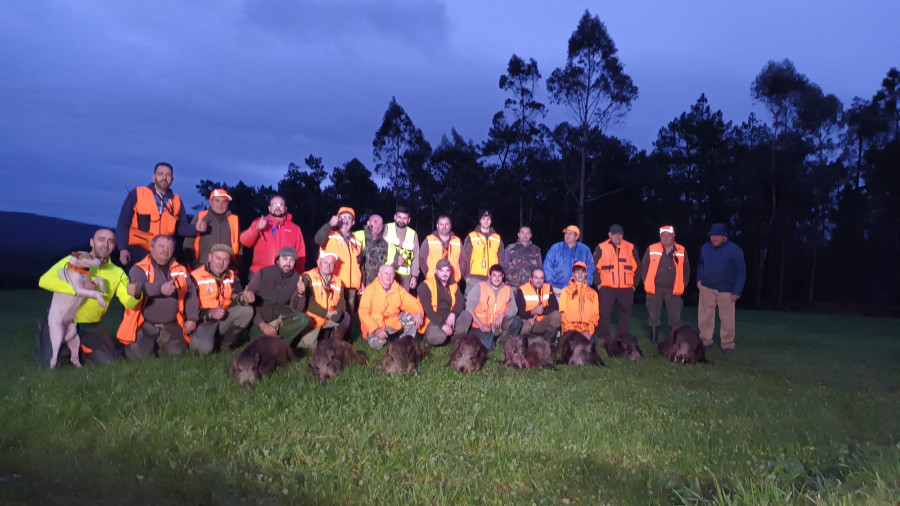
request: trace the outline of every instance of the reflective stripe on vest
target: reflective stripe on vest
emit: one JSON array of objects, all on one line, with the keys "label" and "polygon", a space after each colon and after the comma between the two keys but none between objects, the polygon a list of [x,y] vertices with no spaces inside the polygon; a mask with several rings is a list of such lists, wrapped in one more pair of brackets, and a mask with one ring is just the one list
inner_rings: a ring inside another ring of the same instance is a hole
[{"label": "reflective stripe on vest", "polygon": [[472,251],[469,266],[469,274],[477,276],[487,276],[491,266],[499,263],[498,252],[500,248],[501,240],[500,236],[495,232],[487,237],[477,230],[470,233],[468,237],[472,246]]},{"label": "reflective stripe on vest", "polygon": [[[530,282],[526,282],[519,287],[522,292],[525,303],[525,311],[530,313],[538,304],[546,308],[549,304],[549,299],[551,291],[550,285],[546,283],[542,284],[540,295],[536,292],[533,286]],[[541,314],[536,316],[536,320],[539,321],[543,319],[545,315]]]},{"label": "reflective stripe on vest", "polygon": [[634,277],[637,270],[637,264],[634,258],[633,247],[632,243],[622,240],[617,249],[609,240],[599,244],[601,256],[596,265],[597,272],[599,272],[601,281],[600,286],[615,288],[632,288],[634,284]]},{"label": "reflective stripe on vest", "polygon": [[498,315],[505,314],[508,309],[510,300],[511,289],[509,285],[504,284],[495,295],[493,287],[486,282],[480,282],[480,299],[473,311],[473,315],[483,324],[490,325]]},{"label": "reflective stripe on vest", "polygon": [[320,256],[322,252],[328,252],[336,254],[338,258],[333,272],[333,276],[341,280],[346,288],[358,289],[361,287],[361,281],[362,277],[359,262],[359,256],[362,250],[362,246],[358,239],[352,235],[346,239],[338,230],[332,230],[328,238],[324,248],[320,248]]},{"label": "reflective stripe on vest", "polygon": [[454,280],[458,282],[461,277],[459,265],[459,260],[462,244],[460,238],[454,235],[448,241],[447,249],[444,248],[444,244],[439,237],[433,234],[429,234],[426,238],[428,246],[428,256],[426,260],[427,266],[426,279],[433,278],[437,261],[446,258],[451,263],[451,274]]},{"label": "reflective stripe on vest", "polygon": [[232,301],[233,291],[234,275],[231,270],[226,270],[221,281],[221,286],[214,275],[207,270],[205,266],[201,266],[190,273],[197,285],[199,304],[200,309],[212,309],[221,308],[226,310],[230,308]]},{"label": "reflective stripe on vest", "polygon": [[[233,253],[232,260],[234,260],[240,248],[239,238],[240,230],[238,217],[233,214],[226,215],[230,230],[230,244]],[[200,234],[198,233],[194,247],[195,259],[199,261],[199,257],[200,253],[199,249]],[[208,214],[209,210],[204,210],[199,212],[197,222],[199,223]]]},{"label": "reflective stripe on vest", "polygon": [[[655,243],[649,247],[649,265],[647,275],[644,284],[645,291],[649,294],[655,294],[656,290],[655,281],[661,259],[664,253],[664,249],[661,243]],[[682,295],[685,289],[684,278],[684,266],[685,250],[683,246],[674,242],[675,279],[673,289],[673,295]]]},{"label": "reflective stripe on vest", "polygon": [[[334,310],[338,303],[343,298],[343,283],[333,274],[331,283],[326,282],[319,273],[317,267],[304,273],[310,278],[310,283],[314,298],[316,303],[327,311]],[[312,319],[310,326],[313,328],[320,328],[328,322],[328,318],[317,315],[308,310],[304,312]]]},{"label": "reflective stripe on vest", "polygon": [[[144,323],[143,310],[148,298],[145,294],[137,308],[133,309],[125,309],[121,323],[117,331],[117,340],[127,345],[135,342],[137,329]],[[179,264],[175,260],[171,260],[169,267],[169,274],[175,284],[179,308],[175,319],[183,329],[185,318],[184,300],[187,290],[187,271],[185,267]],[[152,283],[155,271],[152,265],[149,255],[134,265],[144,271],[148,283]],[[184,339],[189,343],[191,338],[185,334]]]},{"label": "reflective stripe on vest", "polygon": [[399,275],[407,276],[411,274],[411,266],[415,253],[415,231],[411,228],[407,227],[403,242],[401,245],[397,232],[397,228],[395,223],[388,223],[385,228],[384,239],[388,244],[388,248],[386,260],[387,264],[392,264],[397,253],[404,259],[404,264],[397,267],[395,272]]},{"label": "reflective stripe on vest", "polygon": [[178,217],[181,211],[181,201],[179,196],[173,193],[173,197],[166,203],[164,211],[161,217],[155,198],[155,190],[146,186],[136,187],[136,195],[137,199],[133,211],[133,215],[129,233],[128,244],[138,246],[148,251],[150,250],[150,244],[153,238],[160,235],[175,235]]}]

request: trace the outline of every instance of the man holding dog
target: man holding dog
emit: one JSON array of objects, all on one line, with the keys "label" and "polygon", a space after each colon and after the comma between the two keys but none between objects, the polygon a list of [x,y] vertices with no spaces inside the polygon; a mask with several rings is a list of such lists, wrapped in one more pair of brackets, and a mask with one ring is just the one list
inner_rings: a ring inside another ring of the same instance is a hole
[{"label": "man holding dog", "polygon": [[116,229],[116,234],[120,260],[123,265],[137,262],[145,258],[150,250],[152,239],[157,236],[172,236],[176,234],[185,237],[195,236],[206,231],[207,222],[199,222],[195,225],[188,223],[185,210],[180,197],[169,188],[174,179],[172,166],[165,162],[160,162],[154,167],[153,182],[146,186],[138,187],[128,193],[120,211]]},{"label": "man holding dog", "polygon": [[321,251],[317,263],[317,267],[306,272],[302,275],[300,284],[297,285],[298,293],[306,298],[306,308],[305,313],[311,320],[309,327],[300,333],[300,339],[299,346],[314,350],[323,330],[329,331],[333,338],[343,340],[350,329],[351,320],[344,294],[345,286],[343,282],[335,273],[338,256],[335,252]]},{"label": "man holding dog", "polygon": [[252,262],[249,273],[254,274],[267,267],[272,265],[282,248],[289,247],[295,251],[295,260],[294,269],[299,275],[305,268],[306,253],[304,240],[300,227],[292,221],[292,215],[286,211],[286,204],[283,197],[276,195],[270,199],[268,208],[269,215],[258,218],[252,222],[249,228],[240,234],[240,243],[247,248],[253,248]]},{"label": "man holding dog", "polygon": [[424,310],[418,299],[414,297],[395,280],[394,268],[390,265],[384,265],[379,269],[378,278],[365,288],[360,300],[359,315],[363,339],[374,349],[381,349],[388,342],[405,335],[415,336],[424,321]]},{"label": "man holding dog", "polygon": [[446,258],[440,258],[434,265],[434,274],[418,286],[418,296],[426,317],[419,332],[424,334],[424,341],[431,346],[439,346],[445,344],[451,337],[455,340],[465,335],[471,324],[471,314],[465,311],[465,299],[460,295],[458,285],[452,277],[452,263]]},{"label": "man holding dog", "polygon": [[[116,247],[115,233],[111,229],[101,228],[96,231],[90,241],[91,250],[89,254],[102,261],[101,265],[90,269],[91,279],[98,276],[104,279],[103,299],[107,302],[107,307],[101,307],[95,298],[86,298],[77,311],[74,319],[81,342],[81,363],[104,364],[113,362],[117,356],[113,342],[101,321],[107,310],[110,302],[115,296],[126,309],[134,309],[141,301],[128,293],[129,279],[124,271],[109,260]],[[75,294],[71,286],[59,277],[59,271],[68,265],[70,256],[66,256],[47,271],[39,280],[39,286],[47,291]],[[50,349],[49,334],[45,318],[39,325],[40,338],[40,361],[45,365],[49,365],[51,357],[47,356]],[[69,354],[68,348],[64,346],[60,348],[60,355]]]},{"label": "man holding dog", "polygon": [[131,282],[128,286],[128,294],[141,299],[136,309],[126,309],[117,333],[118,340],[124,345],[127,358],[133,359],[156,355],[161,356],[180,355],[187,351],[189,335],[196,329],[198,318],[198,301],[195,286],[189,279],[189,274],[186,268],[173,259],[175,244],[174,237],[161,235],[151,239],[149,255],[136,263],[129,272]]},{"label": "man holding dog", "polygon": [[239,237],[241,231],[238,217],[229,211],[229,202],[233,199],[225,190],[220,188],[212,191],[209,198],[209,208],[198,213],[191,223],[207,222],[207,229],[193,237],[184,239],[184,249],[189,263],[195,269],[203,265],[213,246],[221,244],[228,245],[234,253],[229,265],[236,267],[240,265],[242,252]]},{"label": "man holding dog", "polygon": [[310,318],[303,311],[305,299],[300,290],[301,280],[300,275],[295,269],[298,253],[293,247],[285,247],[277,252],[274,264],[264,268],[254,274],[244,291],[244,299],[247,303],[256,304],[256,312],[254,318],[255,325],[250,329],[250,337],[254,338],[262,335],[279,336],[289,343],[293,344],[300,332],[310,324]]},{"label": "man holding dog", "polygon": [[715,327],[715,313],[717,307],[721,322],[720,333],[721,349],[727,354],[733,354],[735,347],[735,305],[742,293],[746,278],[746,270],[743,252],[739,246],[728,240],[727,227],[722,223],[714,223],[709,231],[710,241],[702,246],[697,271],[697,285],[700,291],[698,310],[698,325],[702,342],[708,348],[712,346]]},{"label": "man holding dog", "polygon": [[241,283],[233,270],[229,268],[233,255],[233,250],[226,244],[217,244],[212,246],[207,256],[208,262],[190,273],[196,286],[199,302],[199,323],[190,340],[190,348],[203,355],[211,354],[217,343],[220,350],[228,350],[233,345],[240,333],[250,325],[253,315],[253,309],[245,305],[238,305],[242,294]]},{"label": "man holding dog", "polygon": [[690,278],[690,266],[685,248],[674,241],[675,231],[673,226],[667,225],[659,229],[660,242],[650,245],[644,255],[641,270],[641,275],[646,293],[646,306],[649,314],[650,338],[651,343],[658,344],[660,340],[661,313],[663,304],[666,306],[669,330],[681,326],[681,312],[683,308],[682,296],[686,283]]}]

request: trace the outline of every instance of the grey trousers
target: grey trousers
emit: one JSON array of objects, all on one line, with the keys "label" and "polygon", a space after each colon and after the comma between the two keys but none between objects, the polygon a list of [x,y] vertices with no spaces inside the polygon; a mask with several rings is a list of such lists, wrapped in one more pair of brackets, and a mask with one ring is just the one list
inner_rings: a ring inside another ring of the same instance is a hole
[{"label": "grey trousers", "polygon": [[253,316],[253,308],[249,306],[234,306],[228,310],[225,318],[219,321],[211,321],[198,324],[197,328],[191,335],[190,349],[195,350],[202,355],[208,355],[216,348],[217,340],[219,350],[228,350],[243,330],[250,326]]},{"label": "grey trousers", "polygon": [[682,297],[672,294],[671,290],[661,290],[657,287],[657,294],[646,294],[646,306],[649,315],[648,320],[649,327],[657,327],[661,325],[661,320],[662,306],[665,305],[667,313],[667,320],[669,328],[673,329],[681,325],[681,314],[683,307]]},{"label": "grey trousers", "polygon": [[174,356],[184,354],[188,348],[188,344],[183,335],[183,328],[175,321],[164,324],[155,324],[145,321],[137,330],[134,342],[124,347],[127,359],[134,359],[157,355],[161,357],[166,356]]}]

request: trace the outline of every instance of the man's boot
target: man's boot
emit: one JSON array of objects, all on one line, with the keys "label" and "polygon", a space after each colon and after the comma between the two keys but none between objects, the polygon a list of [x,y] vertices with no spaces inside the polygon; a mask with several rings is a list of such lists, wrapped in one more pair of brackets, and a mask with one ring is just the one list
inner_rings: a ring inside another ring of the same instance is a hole
[{"label": "man's boot", "polygon": [[649,329],[651,330],[650,337],[650,342],[653,344],[658,344],[659,342],[659,327],[657,326],[653,326]]}]

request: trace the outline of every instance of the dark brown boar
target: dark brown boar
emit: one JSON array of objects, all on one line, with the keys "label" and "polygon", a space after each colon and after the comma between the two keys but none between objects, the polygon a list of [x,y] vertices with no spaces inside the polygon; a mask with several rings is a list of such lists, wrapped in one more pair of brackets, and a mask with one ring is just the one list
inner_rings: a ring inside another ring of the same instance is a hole
[{"label": "dark brown boar", "polygon": [[367,361],[366,355],[357,350],[349,343],[340,339],[332,337],[318,343],[315,350],[308,360],[308,369],[310,375],[324,382],[340,373],[346,367],[350,364],[364,365]]},{"label": "dark brown boar", "polygon": [[252,340],[232,361],[228,367],[228,372],[237,384],[253,386],[266,376],[270,374],[278,367],[290,362],[297,360],[288,343],[279,337],[261,336]]},{"label": "dark brown boar", "polygon": [[457,370],[462,373],[471,373],[480,370],[488,358],[486,349],[479,338],[473,334],[468,334],[454,343],[454,349],[446,366]]},{"label": "dark brown boar", "polygon": [[552,363],[552,352],[549,344],[546,340],[527,334],[524,334],[508,339],[504,346],[505,358],[505,365],[515,368],[526,369],[534,369],[540,367],[546,367],[555,369]]},{"label": "dark brown boar", "polygon": [[699,335],[698,330],[689,324],[684,324],[670,331],[668,335],[658,346],[659,353],[674,363],[708,363],[705,354],[705,349]]},{"label": "dark brown boar", "polygon": [[418,365],[427,354],[428,350],[415,340],[413,336],[405,335],[392,342],[388,343],[387,351],[379,364],[376,368],[388,374],[408,373],[412,372],[417,374]]},{"label": "dark brown boar", "polygon": [[558,348],[560,357],[557,363],[562,364],[566,364],[575,366],[592,365],[604,366],[605,365],[588,338],[581,333],[576,331],[568,331],[561,336]]},{"label": "dark brown boar", "polygon": [[637,338],[629,333],[618,332],[605,341],[604,348],[610,358],[628,358],[633,361],[639,360],[644,356],[639,346]]}]

